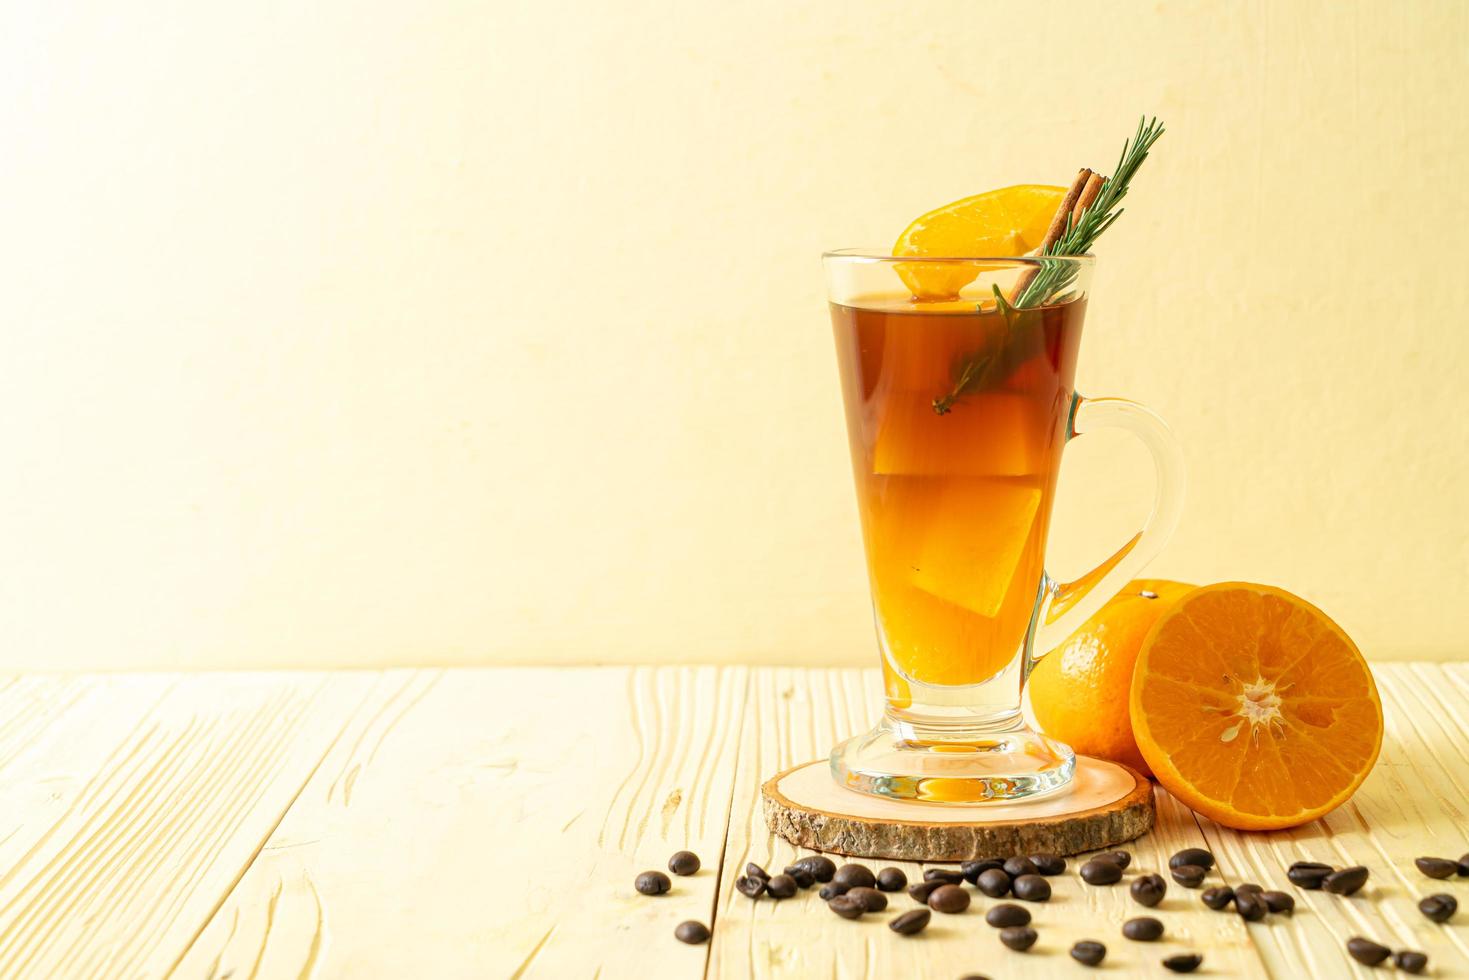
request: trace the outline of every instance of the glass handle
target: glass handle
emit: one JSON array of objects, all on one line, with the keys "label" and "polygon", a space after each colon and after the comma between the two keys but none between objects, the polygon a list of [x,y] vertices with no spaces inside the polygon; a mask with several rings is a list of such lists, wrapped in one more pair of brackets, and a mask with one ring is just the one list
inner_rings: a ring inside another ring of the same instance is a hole
[{"label": "glass handle", "polygon": [[1116,594],[1164,547],[1180,520],[1185,491],[1185,469],[1181,449],[1171,431],[1160,417],[1136,402],[1118,398],[1085,399],[1078,395],[1073,398],[1067,441],[1091,431],[1115,427],[1132,433],[1149,449],[1155,465],[1156,481],[1153,508],[1142,529],[1106,560],[1076,580],[1065,583],[1054,582],[1047,576],[1038,617],[1038,627],[1032,650],[1032,662],[1059,645]]}]

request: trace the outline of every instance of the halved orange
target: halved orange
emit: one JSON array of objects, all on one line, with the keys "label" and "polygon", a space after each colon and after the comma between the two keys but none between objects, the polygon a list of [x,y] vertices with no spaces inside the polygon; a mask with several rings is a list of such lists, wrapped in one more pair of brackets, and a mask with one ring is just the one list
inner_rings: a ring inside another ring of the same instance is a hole
[{"label": "halved orange", "polygon": [[[919,216],[904,230],[893,247],[894,256],[962,257],[1019,256],[1040,245],[1067,188],[1049,185],[1016,185],[957,200]],[[902,263],[895,270],[904,283],[919,300],[951,300],[982,271],[978,266],[934,263]]]},{"label": "halved orange", "polygon": [[1381,704],[1370,669],[1352,640],[1318,608],[1285,590],[1235,581],[1197,589],[1178,600],[1150,629],[1136,662],[1130,693],[1130,711],[1136,744],[1161,784],[1184,803],[1226,827],[1254,830],[1288,828],[1322,816],[1346,801],[1367,777],[1378,755],[1384,731]]}]

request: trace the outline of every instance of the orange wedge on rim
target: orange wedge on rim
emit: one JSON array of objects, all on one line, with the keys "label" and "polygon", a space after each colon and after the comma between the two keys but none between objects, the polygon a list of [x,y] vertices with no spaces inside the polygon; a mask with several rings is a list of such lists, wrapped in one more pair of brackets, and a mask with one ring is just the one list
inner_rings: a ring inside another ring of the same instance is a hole
[{"label": "orange wedge on rim", "polygon": [[1175,602],[1150,629],[1135,665],[1130,694],[1130,711],[1136,744],[1160,783],[1184,803],[1227,827],[1254,830],[1285,828],[1318,818],[1345,802],[1367,777],[1379,753],[1384,730],[1381,704],[1370,669],[1352,640],[1318,608],[1281,589],[1245,583],[1224,583],[1197,589]]},{"label": "orange wedge on rim", "polygon": [[[1040,245],[1067,188],[1050,185],[1016,185],[961,199],[928,212],[913,221],[898,238],[892,250],[895,256],[957,257],[1019,256]],[[939,263],[906,263],[897,265],[897,274],[919,300],[945,300],[957,298],[961,289],[976,278],[982,270],[977,265],[951,265]]]}]

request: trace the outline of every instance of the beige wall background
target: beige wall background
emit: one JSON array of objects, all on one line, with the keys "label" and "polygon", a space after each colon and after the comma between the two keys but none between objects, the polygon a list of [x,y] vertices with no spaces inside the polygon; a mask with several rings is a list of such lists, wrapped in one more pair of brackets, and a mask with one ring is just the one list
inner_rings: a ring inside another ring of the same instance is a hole
[{"label": "beige wall background", "polygon": [[[1186,519],[1155,573],[1189,580],[1252,579],[1283,585],[1322,605],[1376,658],[1469,656],[1469,432],[1459,387],[1468,370],[1469,6],[1460,2],[838,3],[365,3],[12,4],[0,29],[0,668],[637,661],[873,662],[873,645],[818,253],[829,246],[885,245],[921,210],[1011,181],[1062,182],[1082,164],[1108,170],[1141,113],[1158,113],[1170,128],[1135,187],[1127,216],[1104,239],[1080,373],[1083,391],[1135,396],[1168,417],[1187,448],[1191,482]],[[1072,574],[1109,550],[1143,514],[1151,480],[1137,447],[1097,435],[1070,453],[1056,528],[1055,571]]]}]

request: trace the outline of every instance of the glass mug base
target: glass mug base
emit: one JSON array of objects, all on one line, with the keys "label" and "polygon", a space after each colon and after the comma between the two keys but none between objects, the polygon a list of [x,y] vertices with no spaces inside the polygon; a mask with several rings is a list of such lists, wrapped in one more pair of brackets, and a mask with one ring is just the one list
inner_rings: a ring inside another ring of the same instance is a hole
[{"label": "glass mug base", "polygon": [[846,788],[888,798],[952,804],[976,804],[1009,802],[1063,791],[1071,784],[1076,757],[1070,747],[1031,730],[1017,719],[1013,726],[999,730],[946,725],[939,730],[922,727],[886,715],[872,731],[840,743],[832,750],[829,761],[833,779]]}]

